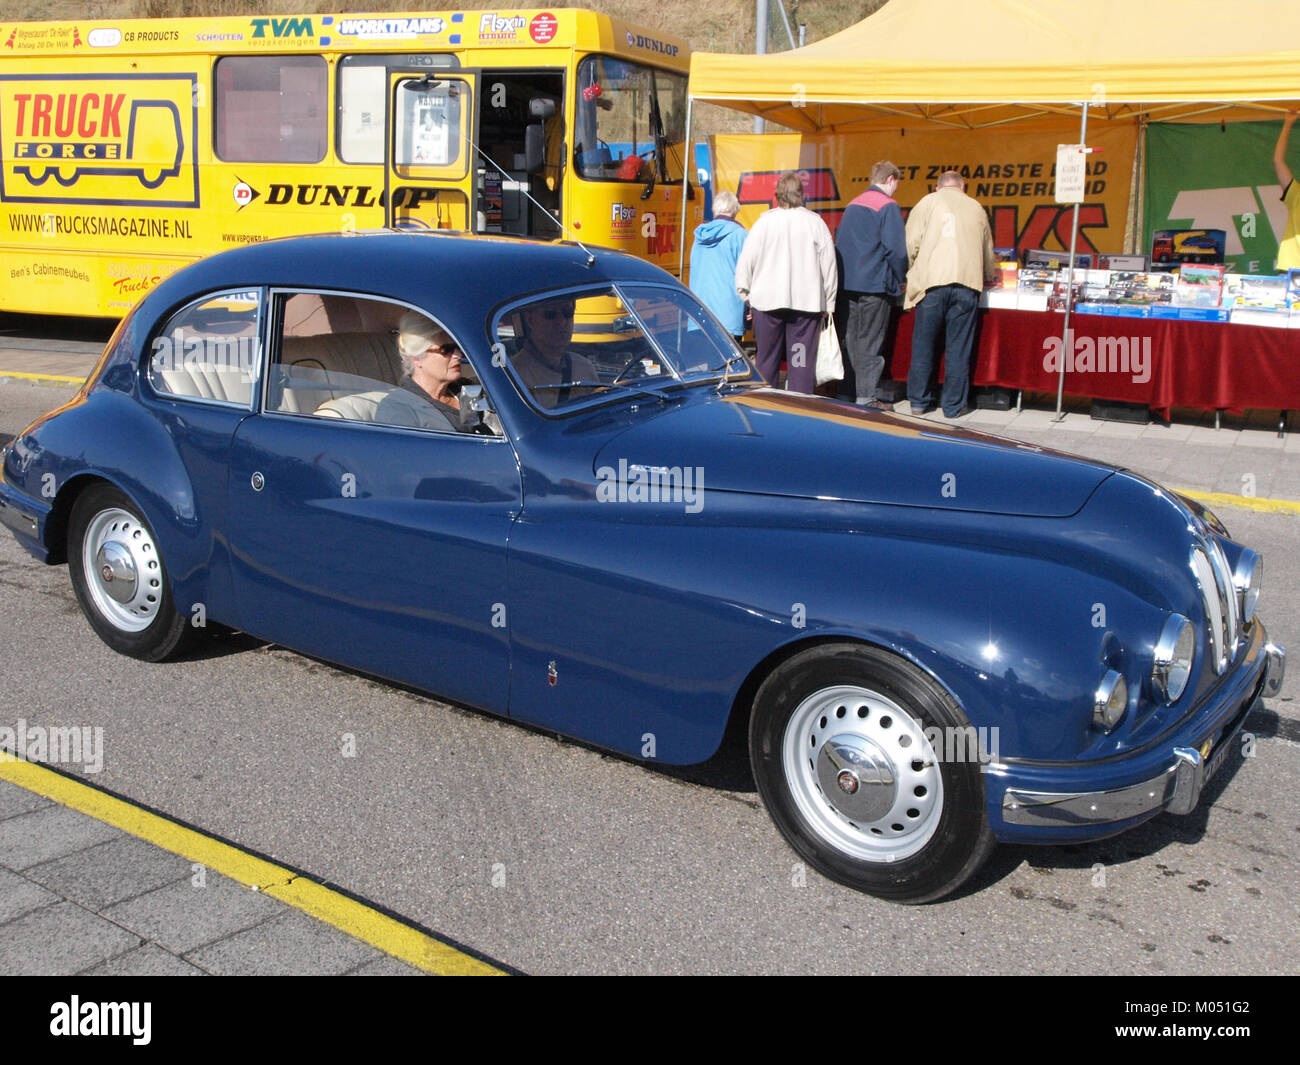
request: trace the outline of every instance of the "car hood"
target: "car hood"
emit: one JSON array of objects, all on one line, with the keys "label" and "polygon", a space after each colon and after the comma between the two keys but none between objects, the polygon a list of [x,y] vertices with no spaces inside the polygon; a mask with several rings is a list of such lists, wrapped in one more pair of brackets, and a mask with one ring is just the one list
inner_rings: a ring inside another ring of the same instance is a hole
[{"label": "car hood", "polygon": [[670,406],[616,434],[596,454],[592,473],[599,478],[632,482],[676,469],[692,470],[695,482],[707,490],[828,499],[1034,517],[1065,517],[1076,513],[1114,468],[1037,447],[916,418],[866,410],[813,397],[769,389],[754,389]]}]

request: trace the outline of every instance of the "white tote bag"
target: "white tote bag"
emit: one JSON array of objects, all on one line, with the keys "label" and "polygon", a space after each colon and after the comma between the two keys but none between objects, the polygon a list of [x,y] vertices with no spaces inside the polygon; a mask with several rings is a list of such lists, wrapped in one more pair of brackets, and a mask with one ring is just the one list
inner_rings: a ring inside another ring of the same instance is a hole
[{"label": "white tote bag", "polygon": [[833,319],[827,315],[820,331],[816,368],[816,382],[818,386],[843,379],[844,375],[843,357]]}]

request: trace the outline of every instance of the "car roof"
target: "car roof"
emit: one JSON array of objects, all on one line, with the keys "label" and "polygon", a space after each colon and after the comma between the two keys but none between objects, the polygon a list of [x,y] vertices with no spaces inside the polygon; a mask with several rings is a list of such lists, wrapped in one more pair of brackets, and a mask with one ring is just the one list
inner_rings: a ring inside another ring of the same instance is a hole
[{"label": "car roof", "polygon": [[455,293],[458,304],[479,314],[503,301],[537,291],[614,280],[673,281],[665,271],[633,256],[597,247],[492,235],[475,235],[438,231],[376,231],[281,238],[223,252],[186,267],[155,288],[140,309],[147,320],[204,292],[269,285],[353,291],[397,298],[420,306],[436,302],[440,292]]}]

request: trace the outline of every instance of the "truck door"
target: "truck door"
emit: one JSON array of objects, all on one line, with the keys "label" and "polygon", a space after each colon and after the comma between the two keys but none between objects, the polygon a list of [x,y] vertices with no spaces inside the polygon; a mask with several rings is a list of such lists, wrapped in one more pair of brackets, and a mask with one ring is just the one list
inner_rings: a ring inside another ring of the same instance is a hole
[{"label": "truck door", "polygon": [[478,128],[475,100],[478,84],[478,73],[458,70],[417,75],[398,73],[391,74],[386,161],[385,223],[389,228],[477,230],[475,203],[476,151]]}]

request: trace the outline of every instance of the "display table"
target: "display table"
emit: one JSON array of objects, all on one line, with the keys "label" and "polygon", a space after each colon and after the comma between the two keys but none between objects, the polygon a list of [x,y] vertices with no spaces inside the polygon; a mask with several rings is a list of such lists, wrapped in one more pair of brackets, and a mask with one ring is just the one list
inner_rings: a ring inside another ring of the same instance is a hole
[{"label": "display table", "polygon": [[[1300,410],[1300,330],[1236,324],[1119,317],[1073,313],[1070,321],[1077,351],[1102,339],[1125,338],[1130,349],[1150,350],[1144,374],[1135,374],[1132,362],[1126,371],[1066,372],[1065,394],[1145,404],[1165,419],[1173,406],[1239,413],[1245,409]],[[1061,338],[1063,313],[981,308],[971,379],[973,385],[1055,393],[1058,386],[1058,370],[1045,368],[1048,353],[1057,350],[1044,344],[1049,337]],[[895,380],[905,381],[910,363],[914,312],[902,314],[888,371]]]}]

